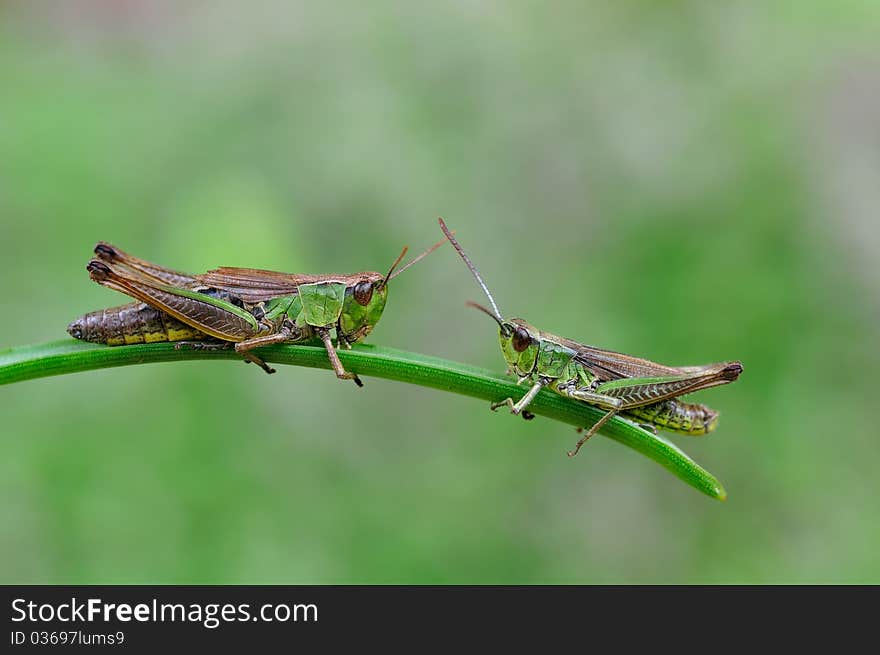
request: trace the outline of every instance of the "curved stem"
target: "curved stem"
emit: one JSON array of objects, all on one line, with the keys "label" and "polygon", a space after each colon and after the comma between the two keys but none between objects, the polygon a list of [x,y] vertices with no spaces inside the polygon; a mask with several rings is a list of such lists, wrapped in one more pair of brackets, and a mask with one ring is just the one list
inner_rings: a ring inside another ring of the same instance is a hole
[{"label": "curved stem", "polygon": [[[65,340],[45,344],[21,347],[0,351],[0,385],[43,377],[124,365],[202,359],[242,359],[235,351],[176,350],[173,344],[161,343],[111,347],[72,340]],[[358,345],[351,350],[338,352],[345,369],[363,376],[373,376],[457,393],[492,402],[522,396],[523,390],[509,379],[485,370],[455,362],[380,346]],[[602,427],[602,434],[639,452],[665,467],[682,480],[708,495],[720,500],[726,499],[726,493],[718,480],[670,442],[622,418],[615,417]],[[591,426],[606,413],[590,405],[544,390],[537,395],[529,407],[532,413],[577,426]],[[270,363],[329,369],[330,363],[323,347],[297,345],[277,345],[253,351]]]}]

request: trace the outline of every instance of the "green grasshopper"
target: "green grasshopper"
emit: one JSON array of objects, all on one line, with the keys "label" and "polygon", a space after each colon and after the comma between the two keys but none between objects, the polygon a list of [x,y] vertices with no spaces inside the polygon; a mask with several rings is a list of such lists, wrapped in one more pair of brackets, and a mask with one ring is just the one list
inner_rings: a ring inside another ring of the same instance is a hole
[{"label": "green grasshopper", "polygon": [[539,330],[520,318],[504,319],[493,297],[478,271],[441,218],[440,225],[447,238],[466,264],[491,304],[491,310],[472,302],[467,303],[492,317],[499,324],[501,348],[509,367],[508,373],[514,373],[518,378],[518,385],[528,381],[532,386],[517,403],[511,397],[491,405],[493,411],[505,405],[514,413],[527,419],[535,417],[525,409],[545,386],[561,395],[594,405],[606,411],[603,417],[585,432],[568,456],[576,455],[583,444],[609,420],[619,413],[633,420],[656,434],[658,427],[673,432],[692,435],[708,434],[717,427],[718,412],[703,405],[686,403],[677,400],[679,396],[735,381],[743,370],[741,363],[737,361],[690,367],[671,367],[623,354],[589,346]]},{"label": "green grasshopper", "polygon": [[233,347],[247,361],[255,363],[268,373],[276,372],[251,351],[256,348],[281,343],[323,342],[333,369],[338,379],[351,379],[359,386],[363,386],[357,375],[344,370],[331,339],[331,330],[335,331],[337,346],[347,348],[368,336],[381,317],[386,303],[389,282],[446,242],[445,238],[395,272],[407,251],[405,247],[387,273],[365,272],[348,275],[301,275],[254,269],[222,267],[200,275],[188,275],[136,258],[105,242],[99,242],[94,249],[95,257],[86,265],[91,279],[103,286],[134,297],[138,302],[89,313],[73,322],[66,328],[69,334],[77,339],[110,345],[173,341],[177,347],[211,350]]}]

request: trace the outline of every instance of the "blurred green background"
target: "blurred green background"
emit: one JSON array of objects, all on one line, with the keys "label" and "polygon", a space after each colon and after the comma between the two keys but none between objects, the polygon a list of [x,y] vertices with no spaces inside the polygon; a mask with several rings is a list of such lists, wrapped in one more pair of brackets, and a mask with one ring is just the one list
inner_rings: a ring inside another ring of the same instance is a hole
[{"label": "blurred green background", "polygon": [[[725,505],[706,498],[649,461],[607,439],[594,439],[575,461],[564,456],[577,435],[565,425],[492,414],[481,401],[369,378],[361,391],[323,371],[284,367],[273,377],[231,362],[196,362],[107,370],[22,383],[0,389],[0,579],[5,583],[588,583],[880,582],[879,439],[869,399],[876,391],[880,264],[880,4],[873,0],[712,3],[694,2],[453,2],[428,8],[406,3],[91,2],[5,3],[0,11],[0,347],[56,340],[75,316],[126,299],[90,282],[84,269],[95,241],[105,239],[143,257],[184,271],[236,265],[304,272],[384,270],[405,243],[418,250],[440,238],[435,216],[445,216],[482,270],[504,311],[581,341],[677,365],[741,358],[746,370],[739,382],[698,397],[722,411],[721,428],[708,439],[676,437],[676,442],[724,481],[730,496]],[[448,247],[396,281],[372,342],[503,370],[492,323],[462,304],[480,293]]]}]

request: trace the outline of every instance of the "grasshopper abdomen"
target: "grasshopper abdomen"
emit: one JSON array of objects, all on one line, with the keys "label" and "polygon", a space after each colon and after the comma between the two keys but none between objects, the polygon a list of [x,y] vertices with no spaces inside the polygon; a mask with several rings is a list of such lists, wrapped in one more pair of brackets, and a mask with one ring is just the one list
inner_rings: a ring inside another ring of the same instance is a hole
[{"label": "grasshopper abdomen", "polygon": [[150,306],[144,303],[136,302],[91,312],[70,323],[67,329],[68,333],[75,338],[90,342],[111,345],[123,345],[170,341],[193,340],[199,341],[208,338],[205,334]]},{"label": "grasshopper abdomen", "polygon": [[717,426],[718,420],[718,412],[702,404],[686,403],[673,398],[659,402],[629,409],[625,413],[633,416],[642,421],[668,431],[695,436],[710,434]]}]

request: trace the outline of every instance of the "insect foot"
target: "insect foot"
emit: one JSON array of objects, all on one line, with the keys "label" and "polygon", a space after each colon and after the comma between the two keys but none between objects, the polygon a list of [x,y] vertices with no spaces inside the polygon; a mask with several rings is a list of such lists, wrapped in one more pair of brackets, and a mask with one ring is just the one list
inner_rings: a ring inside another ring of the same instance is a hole
[{"label": "insect foot", "polygon": [[362,388],[364,385],[360,379],[357,374],[344,372],[345,373],[337,373],[337,378],[341,380],[347,380],[349,379],[354,381],[357,386]]},{"label": "insect foot", "polygon": [[512,398],[509,397],[503,401],[490,404],[490,410],[495,411],[504,406],[509,407],[512,414],[518,414],[520,413],[517,409]]},{"label": "insect foot", "polygon": [[257,365],[261,368],[268,374],[273,374],[277,371],[270,366],[262,359],[251,353],[247,352],[242,353],[245,363],[253,363]]},{"label": "insect foot", "polygon": [[582,446],[592,437],[595,432],[591,431],[579,440],[573,450],[567,451],[568,457],[572,457],[576,456],[579,452]]}]

